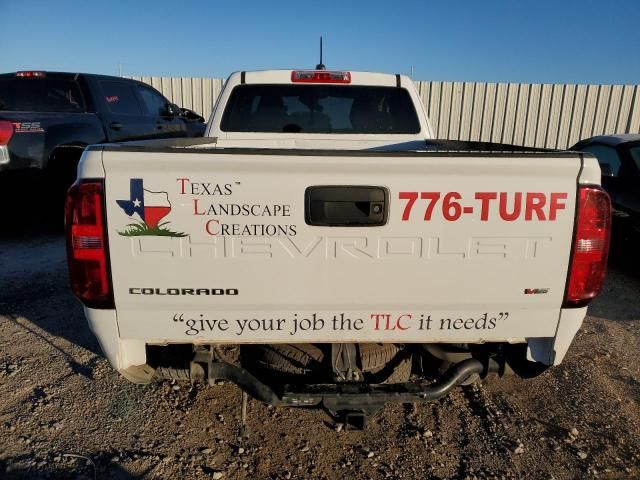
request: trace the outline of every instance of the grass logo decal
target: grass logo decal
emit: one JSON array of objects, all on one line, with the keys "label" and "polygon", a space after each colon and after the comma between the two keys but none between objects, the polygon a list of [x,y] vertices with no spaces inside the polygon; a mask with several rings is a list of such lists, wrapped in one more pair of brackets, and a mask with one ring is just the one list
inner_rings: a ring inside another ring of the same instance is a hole
[{"label": "grass logo decal", "polygon": [[122,231],[117,232],[123,236],[158,236],[181,237],[187,236],[186,233],[172,231],[166,227],[170,222],[159,222],[171,212],[171,204],[168,197],[168,193],[164,191],[156,192],[148,190],[143,188],[143,179],[130,179],[130,200],[116,200],[117,204],[124,210],[125,214],[133,218],[135,214],[141,220],[130,224]]}]

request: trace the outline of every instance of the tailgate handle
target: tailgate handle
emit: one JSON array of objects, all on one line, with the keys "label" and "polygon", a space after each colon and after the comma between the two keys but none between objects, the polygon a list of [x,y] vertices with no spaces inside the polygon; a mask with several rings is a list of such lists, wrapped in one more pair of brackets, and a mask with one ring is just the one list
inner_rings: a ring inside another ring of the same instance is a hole
[{"label": "tailgate handle", "polygon": [[387,188],[376,186],[311,186],[305,190],[305,220],[307,224],[318,226],[380,226],[386,224],[387,220],[389,194]]}]

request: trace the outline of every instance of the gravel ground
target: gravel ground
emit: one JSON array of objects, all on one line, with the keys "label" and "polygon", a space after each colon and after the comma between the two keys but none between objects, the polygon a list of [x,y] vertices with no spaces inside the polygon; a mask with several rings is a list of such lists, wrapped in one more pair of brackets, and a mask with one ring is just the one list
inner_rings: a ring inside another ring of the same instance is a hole
[{"label": "gravel ground", "polygon": [[0,478],[108,479],[137,478],[289,479],[294,478],[396,478],[415,479],[530,478],[535,479],[640,478],[640,370],[637,360],[640,348],[640,267],[623,262],[612,263],[604,292],[590,308],[590,314],[563,364],[530,381],[507,377],[456,390],[442,401],[414,406],[390,405],[374,418],[366,432],[345,432],[320,410],[271,408],[253,401],[249,402],[248,438],[238,439],[240,390],[229,384],[208,387],[165,383],[139,387],[127,382],[110,368],[84,321],[82,309],[68,291],[63,239],[58,235],[20,233],[0,240]]}]

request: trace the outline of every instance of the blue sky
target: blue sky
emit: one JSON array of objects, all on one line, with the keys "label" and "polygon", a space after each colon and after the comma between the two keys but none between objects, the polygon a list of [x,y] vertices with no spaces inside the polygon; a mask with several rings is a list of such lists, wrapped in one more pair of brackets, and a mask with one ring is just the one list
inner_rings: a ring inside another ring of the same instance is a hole
[{"label": "blue sky", "polygon": [[413,65],[415,79],[552,83],[640,83],[640,0],[576,0],[388,1],[277,1],[198,1],[180,0],[134,1],[0,0],[1,72],[29,69],[42,69],[117,74],[120,62],[125,75],[207,76],[225,77],[234,70],[313,67],[317,63],[319,35],[325,35],[325,63],[327,67],[409,74]]}]

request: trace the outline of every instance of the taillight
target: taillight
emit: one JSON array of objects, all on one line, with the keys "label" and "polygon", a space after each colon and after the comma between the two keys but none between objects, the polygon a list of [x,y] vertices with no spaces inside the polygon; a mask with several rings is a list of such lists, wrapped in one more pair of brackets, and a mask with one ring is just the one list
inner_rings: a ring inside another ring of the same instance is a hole
[{"label": "taillight", "polygon": [[605,277],[609,247],[611,224],[611,206],[610,199],[607,193],[597,186],[581,186],[579,190],[578,207],[575,236],[564,307],[579,307],[587,305],[599,293]]},{"label": "taillight", "polygon": [[292,71],[291,76],[291,81],[295,83],[330,83],[347,84],[351,83],[351,76],[350,72],[336,71],[312,70],[310,71]]},{"label": "taillight", "polygon": [[21,71],[16,73],[16,77],[25,78],[43,78],[46,76],[45,72],[39,71]]},{"label": "taillight", "polygon": [[7,121],[0,121],[0,146],[7,145],[12,137],[14,132],[14,128],[12,123]]},{"label": "taillight", "polygon": [[72,291],[85,306],[93,308],[114,308],[109,268],[106,229],[104,214],[104,180],[83,180],[73,184],[67,193],[65,208],[65,224],[68,264]]}]

